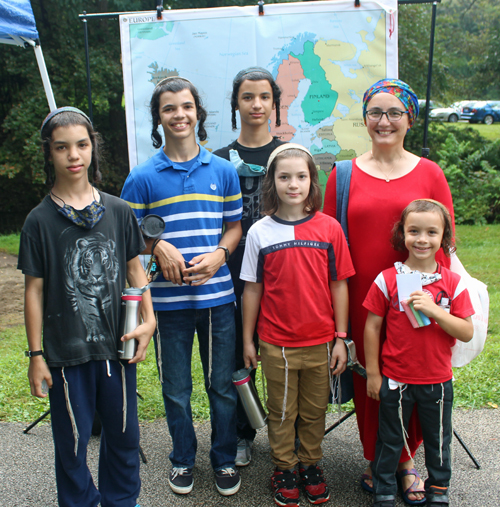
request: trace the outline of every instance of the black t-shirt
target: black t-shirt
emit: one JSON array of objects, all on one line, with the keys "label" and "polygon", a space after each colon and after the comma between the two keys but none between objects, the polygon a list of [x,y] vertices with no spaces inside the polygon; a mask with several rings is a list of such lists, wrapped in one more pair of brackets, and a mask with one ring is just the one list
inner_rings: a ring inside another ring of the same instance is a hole
[{"label": "black t-shirt", "polygon": [[[228,265],[231,272],[237,298],[242,292],[244,284],[239,278],[243,256],[247,233],[251,226],[261,218],[261,203],[262,183],[264,176],[239,176],[243,205],[243,210],[241,223],[242,229],[242,237],[237,248],[230,258]],[[279,146],[286,143],[280,140],[276,137],[273,137],[272,141],[266,145],[255,148],[246,147],[239,144],[237,140],[229,145],[214,152],[214,154],[230,161],[229,150],[236,150],[243,161],[248,164],[260,165],[265,168],[272,152]]]},{"label": "black t-shirt", "polygon": [[126,263],[144,250],[145,246],[136,218],[128,204],[113,196],[100,192],[101,200],[106,209],[101,220],[90,230],[77,226],[58,212],[58,207],[48,195],[28,216],[21,233],[18,267],[24,274],[43,279],[43,343],[45,359],[50,367],[74,366],[93,360],[118,360],[117,348],[121,305],[121,293],[126,285]]}]

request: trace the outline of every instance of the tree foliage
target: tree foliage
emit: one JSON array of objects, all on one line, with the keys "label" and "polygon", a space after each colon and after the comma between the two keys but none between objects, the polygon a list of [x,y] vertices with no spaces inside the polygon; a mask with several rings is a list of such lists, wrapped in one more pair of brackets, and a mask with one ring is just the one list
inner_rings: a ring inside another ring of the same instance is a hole
[{"label": "tree foliage", "polygon": [[[0,233],[19,230],[27,214],[41,199],[45,193],[42,152],[39,142],[39,128],[48,111],[48,107],[33,51],[3,44],[0,49],[0,189],[2,201],[2,219]],[[432,97],[448,101],[471,98],[500,98],[488,95],[499,92],[500,17],[498,5],[488,0],[444,0],[438,7]],[[88,113],[87,89],[83,24],[77,16],[85,10],[90,13],[130,11],[154,11],[158,2],[154,0],[31,0],[48,70],[57,105],[73,105]],[[104,178],[101,188],[117,196],[128,172],[128,161],[120,52],[119,25],[113,18],[88,21],[94,124],[105,140],[105,159],[102,167]],[[400,5],[399,30],[400,77],[411,84],[421,97],[425,96],[430,33],[431,5]],[[200,8],[250,4],[247,0],[171,0],[164,3],[165,8]]]}]

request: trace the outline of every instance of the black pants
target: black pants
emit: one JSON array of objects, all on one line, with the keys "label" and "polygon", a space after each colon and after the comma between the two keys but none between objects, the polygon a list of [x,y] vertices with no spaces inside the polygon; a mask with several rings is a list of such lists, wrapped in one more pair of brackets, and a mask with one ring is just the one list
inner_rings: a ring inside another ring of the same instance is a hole
[{"label": "black pants", "polygon": [[[398,411],[401,404],[404,428],[408,429],[408,424],[414,405],[416,404],[422,429],[425,453],[425,462],[428,473],[428,478],[425,482],[426,496],[429,502],[429,493],[431,486],[448,488],[451,476],[451,454],[453,387],[451,380],[441,384],[430,384],[422,385],[408,384],[390,391],[388,384],[388,378],[384,376],[380,392],[379,428],[376,449],[375,460],[372,464],[372,469],[375,495],[397,495],[397,484],[395,476],[399,460],[404,443],[400,417]],[[442,440],[440,443],[440,432],[442,428]],[[443,412],[441,422],[441,403]]]}]

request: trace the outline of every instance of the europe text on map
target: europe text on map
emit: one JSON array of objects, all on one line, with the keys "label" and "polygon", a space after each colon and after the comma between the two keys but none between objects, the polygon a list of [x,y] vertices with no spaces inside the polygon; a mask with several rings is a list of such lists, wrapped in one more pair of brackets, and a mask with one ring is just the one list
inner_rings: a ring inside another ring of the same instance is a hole
[{"label": "europe text on map", "polygon": [[397,77],[397,1],[361,2],[361,7],[354,9],[354,2],[350,0],[276,4],[265,5],[265,16],[258,16],[258,6],[166,11],[162,20],[156,20],[156,13],[142,13],[120,17],[130,163],[131,168],[147,159],[155,152],[151,140],[151,118],[148,106],[155,85],[165,77],[179,75],[192,81],[201,93],[208,116],[206,123],[208,139],[202,144],[211,151],[227,145],[238,137],[238,131],[232,131],[230,99],[233,78],[242,69],[252,66],[261,66],[270,71],[283,91],[281,102],[281,127],[275,127],[274,113],[270,120],[271,132],[284,140],[300,143],[310,149],[319,167],[323,184],[334,160],[351,159],[369,149],[370,143],[362,117],[362,100],[364,92],[371,84],[384,77]]}]

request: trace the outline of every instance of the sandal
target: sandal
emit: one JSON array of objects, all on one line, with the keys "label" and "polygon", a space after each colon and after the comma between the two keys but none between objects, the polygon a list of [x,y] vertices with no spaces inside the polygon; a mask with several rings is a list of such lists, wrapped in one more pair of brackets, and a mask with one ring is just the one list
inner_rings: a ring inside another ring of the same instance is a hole
[{"label": "sandal", "polygon": [[373,493],[373,487],[370,486],[364,481],[369,480],[374,481],[371,475],[364,473],[361,477],[361,487],[366,491],[370,493]]},{"label": "sandal", "polygon": [[[410,505],[422,505],[426,503],[426,499],[425,497],[419,500],[412,500],[408,498],[408,495],[414,493],[426,493],[425,488],[418,488],[418,484],[421,479],[420,475],[415,468],[409,469],[404,469],[396,473],[396,476],[400,485],[404,502]],[[405,490],[403,490],[402,482],[402,478],[408,475],[415,475],[415,480],[411,486]]]}]

